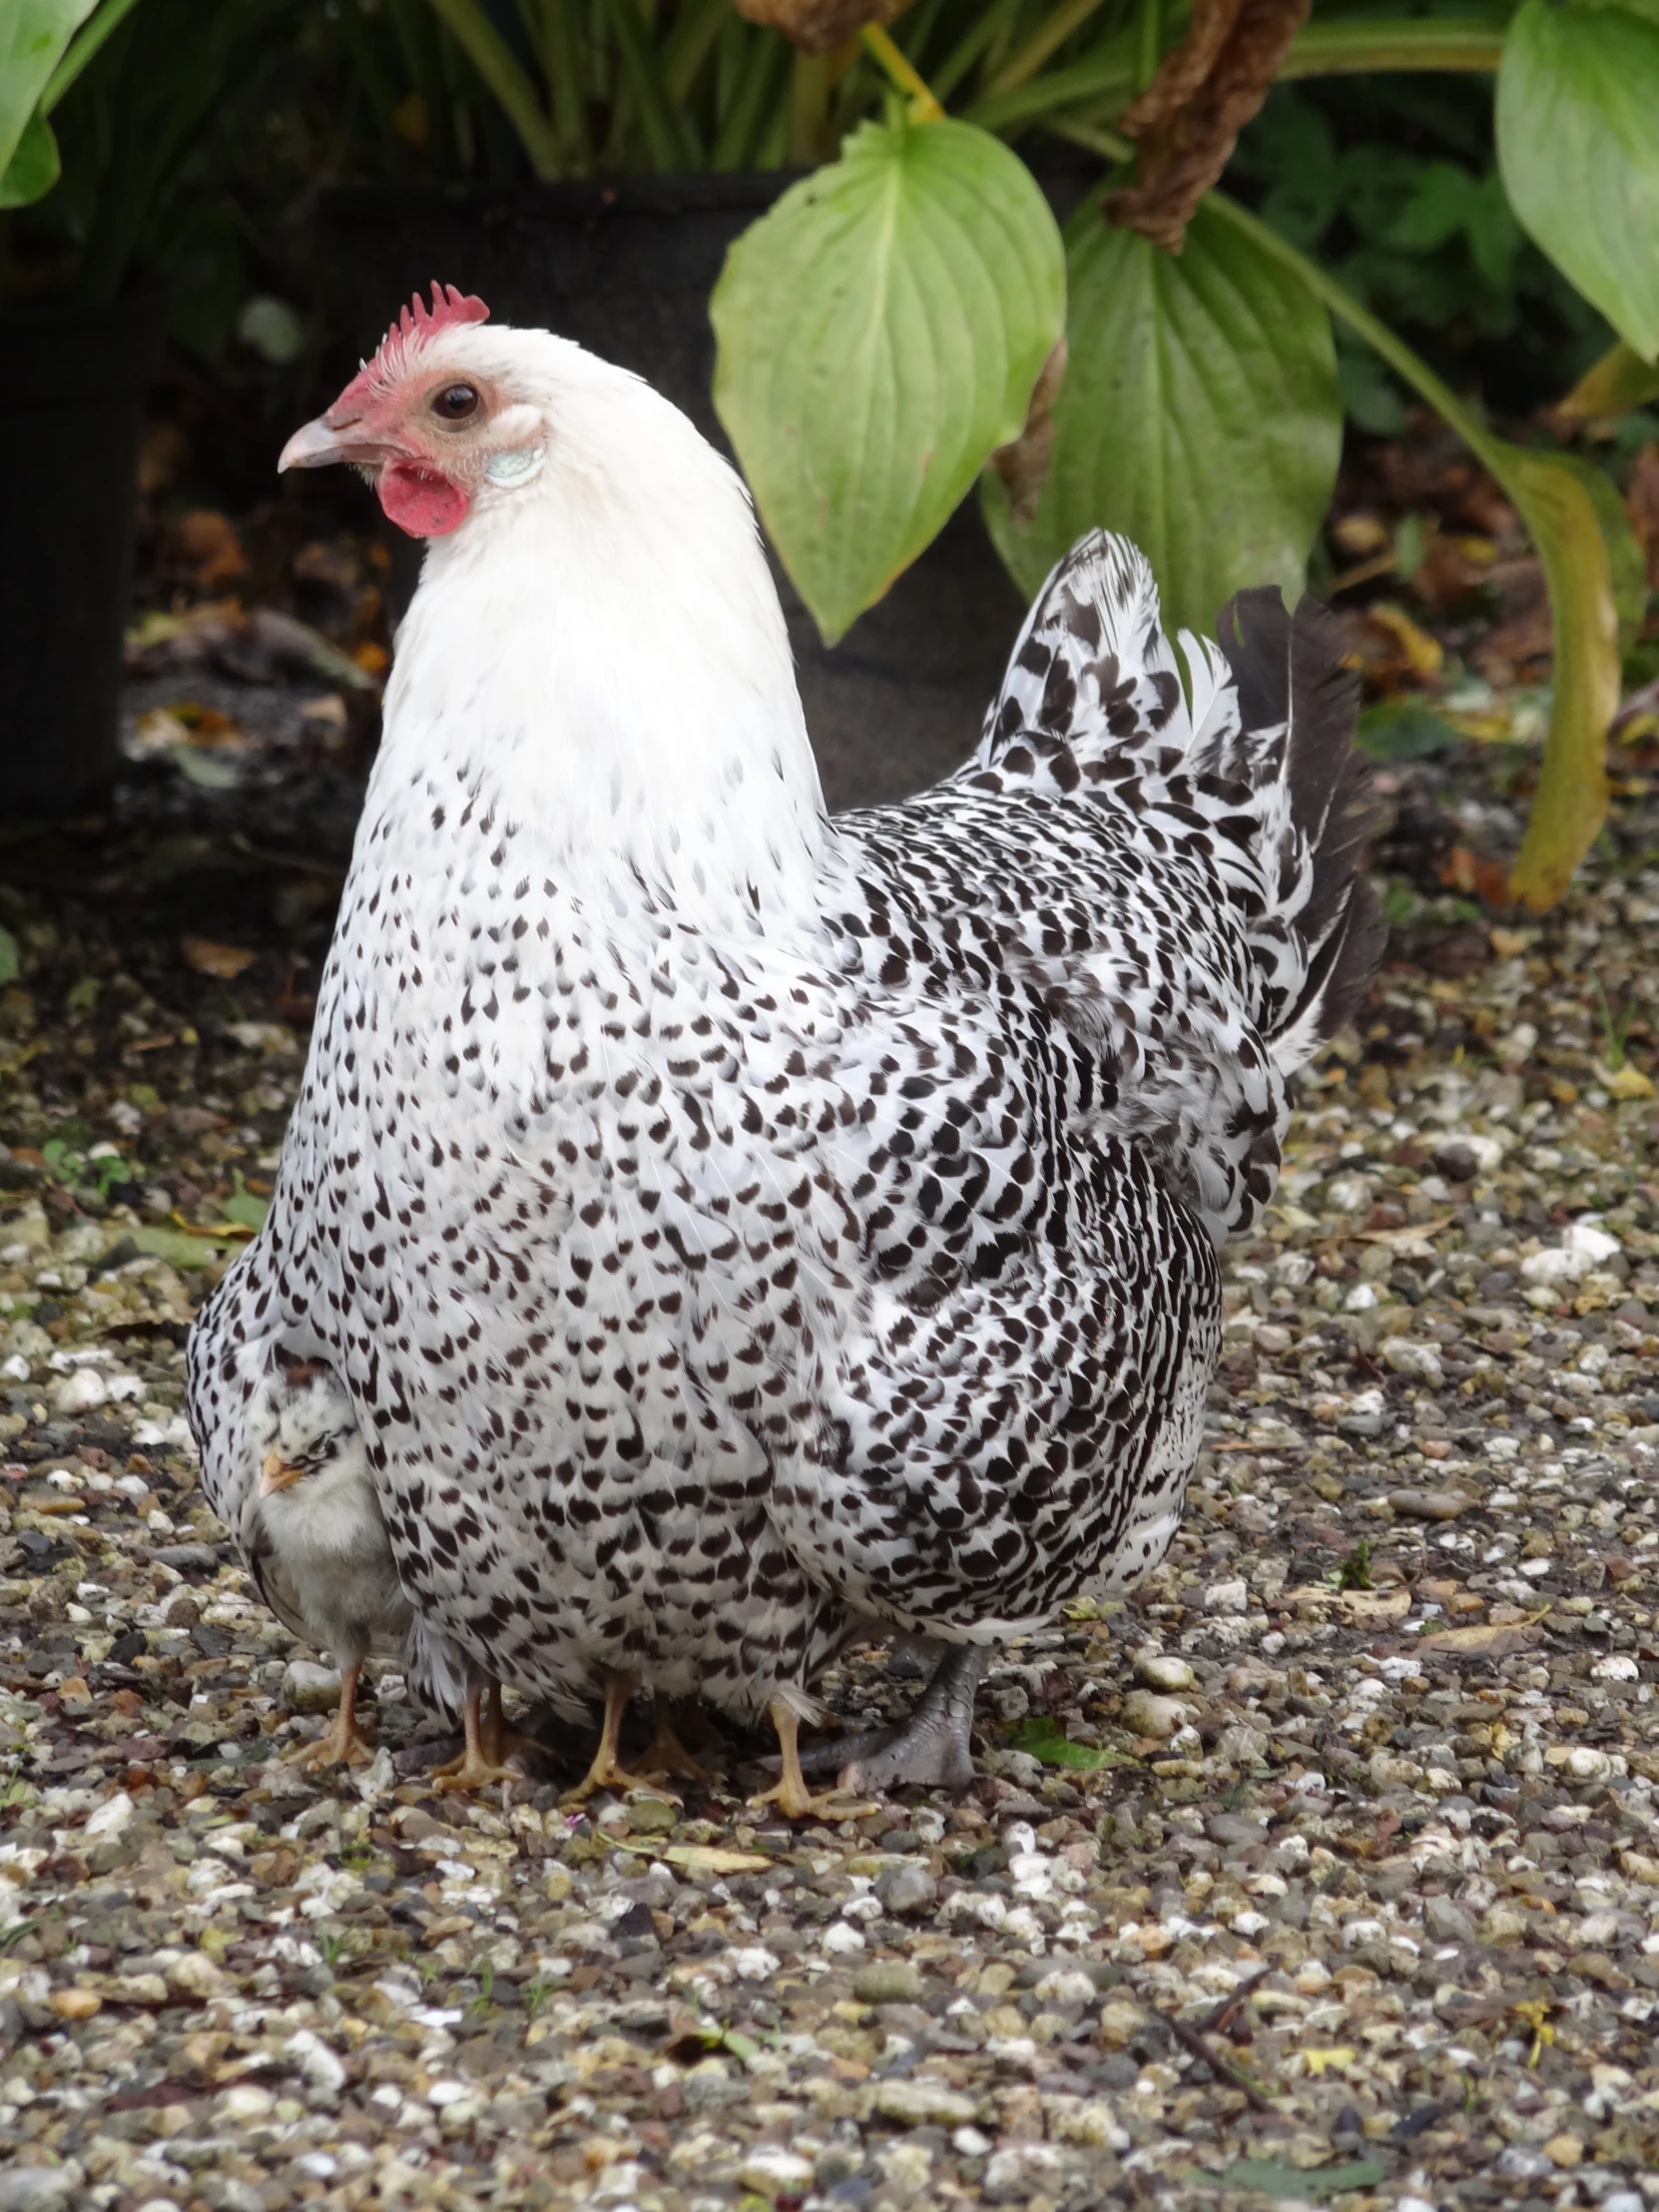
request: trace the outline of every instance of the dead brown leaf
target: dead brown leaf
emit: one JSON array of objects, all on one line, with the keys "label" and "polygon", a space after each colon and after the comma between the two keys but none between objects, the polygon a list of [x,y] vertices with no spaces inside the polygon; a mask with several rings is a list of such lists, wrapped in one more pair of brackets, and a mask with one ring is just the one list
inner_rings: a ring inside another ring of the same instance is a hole
[{"label": "dead brown leaf", "polygon": [[991,453],[990,464],[1005,485],[1014,521],[1027,526],[1034,517],[1048,471],[1054,429],[1052,411],[1064,377],[1067,360],[1067,342],[1063,333],[1045,360],[1032,391],[1025,428],[1018,438]]},{"label": "dead brown leaf", "polygon": [[186,934],[179,939],[181,954],[189,966],[200,973],[224,980],[233,980],[252,965],[258,956],[254,950],[223,944],[203,937]]},{"label": "dead brown leaf", "polygon": [[210,509],[191,509],[178,516],[168,528],[162,558],[164,569],[202,591],[219,591],[247,574],[249,565],[234,524],[221,512]]},{"label": "dead brown leaf", "polygon": [[1626,487],[1626,504],[1632,528],[1643,551],[1650,587],[1659,591],[1659,443],[1649,443],[1638,452]]},{"label": "dead brown leaf", "polygon": [[1533,1647],[1542,1641],[1543,1632],[1538,1623],[1541,1615],[1521,1624],[1501,1625],[1475,1625],[1445,1630],[1420,1637],[1415,1648],[1422,1651],[1453,1655],[1496,1657],[1509,1656]]},{"label": "dead brown leaf", "polygon": [[733,0],[740,14],[756,24],[779,28],[797,46],[811,55],[830,54],[867,24],[885,25],[900,13],[908,0]]}]

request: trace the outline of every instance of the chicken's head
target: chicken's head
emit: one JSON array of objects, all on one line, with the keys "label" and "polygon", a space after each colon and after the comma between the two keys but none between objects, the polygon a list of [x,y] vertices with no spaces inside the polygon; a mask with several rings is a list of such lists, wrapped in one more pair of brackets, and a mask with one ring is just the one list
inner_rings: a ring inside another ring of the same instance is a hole
[{"label": "chicken's head", "polygon": [[505,491],[526,483],[540,470],[545,425],[539,408],[517,395],[474,329],[490,312],[481,299],[434,282],[430,306],[417,296],[390,327],[376,352],[323,414],[294,433],[281,452],[278,470],[346,462],[359,467],[374,485],[386,515],[409,535],[425,538],[447,535],[462,523],[476,500],[492,486]]}]

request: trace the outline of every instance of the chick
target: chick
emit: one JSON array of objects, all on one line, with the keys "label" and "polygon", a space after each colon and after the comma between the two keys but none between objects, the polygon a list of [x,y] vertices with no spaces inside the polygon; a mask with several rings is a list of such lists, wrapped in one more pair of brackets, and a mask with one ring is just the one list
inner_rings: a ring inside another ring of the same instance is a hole
[{"label": "chick", "polygon": [[327,1734],[295,1755],[305,1766],[366,1762],[373,1754],[356,1723],[356,1696],[362,1665],[370,1653],[401,1661],[414,1618],[396,1572],[368,1461],[350,1399],[328,1370],[312,1367],[280,1371],[269,1382],[257,1435],[264,1445],[249,1561],[263,1597],[289,1629],[332,1657],[341,1674],[340,1703]]}]

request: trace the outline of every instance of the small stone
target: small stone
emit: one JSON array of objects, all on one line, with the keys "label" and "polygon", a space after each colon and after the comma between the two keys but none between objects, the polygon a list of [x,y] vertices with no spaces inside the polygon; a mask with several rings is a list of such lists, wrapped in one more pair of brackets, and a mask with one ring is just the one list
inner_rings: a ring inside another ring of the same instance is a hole
[{"label": "small stone", "polygon": [[177,1994],[203,2001],[228,1992],[230,1985],[225,1972],[208,1953],[198,1950],[186,1952],[167,1966],[166,1975],[169,1985]]},{"label": "small stone", "polygon": [[1241,1577],[1212,1584],[1204,1593],[1205,1608],[1210,1614],[1241,1615],[1247,1611],[1249,1600],[1248,1583]]},{"label": "small stone", "polygon": [[47,2001],[50,2009],[61,2018],[72,2020],[88,2019],[95,2016],[102,2008],[103,1999],[97,1991],[77,1985],[54,1990]]},{"label": "small stone", "polygon": [[292,1712],[314,1714],[330,1712],[337,1708],[341,1692],[340,1677],[337,1671],[311,1661],[293,1660],[284,1670],[280,1693],[282,1701]]},{"label": "small stone", "polygon": [[1387,1502],[1394,1512],[1406,1517],[1437,1521],[1448,1521],[1456,1518],[1479,1502],[1476,1498],[1458,1491],[1412,1487],[1403,1487],[1387,1492]]},{"label": "small stone", "polygon": [[880,1960],[863,1967],[853,1978],[853,1994],[860,2003],[876,2004],[917,2001],[923,1994],[922,1977],[915,1966],[902,1960]]},{"label": "small stone", "polygon": [[810,2160],[782,2146],[762,2144],[750,2150],[737,2176],[742,2185],[770,2201],[783,2196],[801,2196],[812,2188],[816,2171]]},{"label": "small stone", "polygon": [[1436,1895],[1425,1899],[1423,1907],[1423,1926],[1428,1936],[1441,1942],[1473,1940],[1474,1926],[1468,1914],[1448,1897]]},{"label": "small stone", "polygon": [[875,2085],[874,2108],[879,2114],[904,2126],[936,2125],[953,2126],[973,2122],[978,2110],[974,2099],[927,2075],[909,2079],[884,2080]]},{"label": "small stone", "polygon": [[133,1799],[124,1791],[118,1791],[92,1812],[87,1819],[83,1833],[88,1840],[118,1837],[129,1825],[135,1810]]},{"label": "small stone", "polygon": [[1130,1692],[1122,1701],[1118,1716],[1120,1725],[1141,1737],[1167,1741],[1192,1719],[1195,1708],[1190,1701],[1156,1694],[1146,1689]]},{"label": "small stone", "polygon": [[1386,1338],[1381,1345],[1379,1355],[1384,1365],[1396,1373],[1435,1384],[1443,1381],[1443,1367],[1436,1349],[1401,1337]]},{"label": "small stone", "polygon": [[271,2092],[254,2083],[236,2083],[222,2092],[215,2104],[216,2116],[234,2127],[246,2127],[267,2119],[275,2108],[276,2099]]},{"label": "small stone", "polygon": [[1542,2147],[1544,2155],[1558,2168],[1565,2169],[1575,2167],[1581,2162],[1584,2154],[1584,2145],[1579,2137],[1569,2132],[1561,2132],[1546,2140]]},{"label": "small stone", "polygon": [[645,1835],[670,1833],[677,1824],[679,1813],[677,1807],[662,1798],[641,1793],[630,1796],[625,1802],[629,1828],[632,1833]]},{"label": "small stone", "polygon": [[110,1394],[105,1379],[92,1367],[82,1367],[63,1379],[55,1387],[53,1393],[53,1407],[61,1415],[75,1417],[104,1405]]},{"label": "small stone", "polygon": [[896,1917],[924,1911],[936,1902],[939,1886],[923,1865],[910,1865],[889,1871],[875,1884],[875,1893],[885,1912]]},{"label": "small stone", "polygon": [[1197,1675],[1189,1663],[1179,1656],[1147,1650],[1136,1654],[1133,1661],[1134,1672],[1139,1680],[1154,1691],[1169,1693],[1194,1690],[1198,1685]]},{"label": "small stone", "polygon": [[80,2189],[83,2178],[79,2166],[50,2166],[39,2164],[21,2164],[0,2170],[0,2212],[46,2212],[68,2202]]}]

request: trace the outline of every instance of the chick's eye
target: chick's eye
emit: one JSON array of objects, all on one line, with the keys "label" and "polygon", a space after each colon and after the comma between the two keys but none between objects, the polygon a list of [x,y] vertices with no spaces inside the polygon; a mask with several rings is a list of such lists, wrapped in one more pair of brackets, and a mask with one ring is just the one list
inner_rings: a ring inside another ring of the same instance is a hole
[{"label": "chick's eye", "polygon": [[447,422],[463,422],[477,412],[480,402],[479,395],[475,387],[466,382],[457,382],[438,391],[431,401],[432,411]]}]

